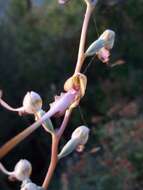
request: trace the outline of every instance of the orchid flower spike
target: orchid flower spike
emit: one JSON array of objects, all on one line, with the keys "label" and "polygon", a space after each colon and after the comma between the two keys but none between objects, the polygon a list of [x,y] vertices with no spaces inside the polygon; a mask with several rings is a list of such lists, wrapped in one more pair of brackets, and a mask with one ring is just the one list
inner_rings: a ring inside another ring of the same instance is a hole
[{"label": "orchid flower spike", "polygon": [[84,126],[79,126],[81,127],[76,128],[72,134],[71,138],[66,144],[61,151],[58,156],[58,159],[60,159],[68,155],[76,149],[76,150],[80,152],[83,151],[84,147],[85,143],[86,144],[89,137],[89,131],[90,131],[88,127]]},{"label": "orchid flower spike", "polygon": [[0,163],[0,169],[2,172],[10,177],[10,179],[15,179],[19,181],[21,181],[25,180],[29,178],[32,172],[32,168],[31,163],[27,160],[23,159],[19,161],[16,165],[14,169],[15,170],[11,172],[6,170],[4,166]]},{"label": "orchid flower spike", "polygon": [[14,111],[19,112],[20,115],[24,113],[33,114],[34,114],[38,111],[41,110],[42,106],[42,100],[39,94],[33,91],[29,92],[27,92],[27,93],[24,97],[23,102],[23,106],[19,108],[13,108],[7,104],[4,100],[0,99],[0,104],[7,109],[11,111]]},{"label": "orchid flower spike", "polygon": [[94,56],[96,54],[99,59],[104,63],[107,63],[109,61],[110,51],[113,48],[115,39],[115,32],[111,30],[107,29],[108,30],[105,30],[101,36],[95,41],[91,44],[85,53],[85,56]]}]

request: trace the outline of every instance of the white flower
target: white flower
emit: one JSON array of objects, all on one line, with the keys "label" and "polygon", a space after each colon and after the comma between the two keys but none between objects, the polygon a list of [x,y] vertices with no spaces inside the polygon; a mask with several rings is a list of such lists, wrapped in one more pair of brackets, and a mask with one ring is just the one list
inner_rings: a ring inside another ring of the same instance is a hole
[{"label": "white flower", "polygon": [[115,39],[115,32],[109,29],[105,30],[101,36],[100,36],[98,40],[103,40],[105,43],[104,47],[109,50],[113,48],[114,43]]},{"label": "white flower", "polygon": [[16,165],[14,169],[14,177],[20,181],[22,181],[30,177],[30,176],[32,172],[32,168],[31,163],[27,160],[23,159],[19,161]]},{"label": "white flower", "polygon": [[110,54],[110,51],[113,47],[115,39],[115,32],[109,29],[108,29],[104,31],[98,39],[91,44],[88,48],[85,53],[86,56],[92,56],[97,55],[98,58],[104,63],[108,63]]},{"label": "white flower", "polygon": [[23,190],[38,190],[38,189],[37,185],[31,182],[26,184],[20,189]]},{"label": "white flower", "polygon": [[23,183],[20,190],[44,190],[44,188],[36,185],[36,184],[31,182],[31,181],[28,182],[24,184]]},{"label": "white flower", "polygon": [[40,96],[40,95],[35,92],[31,91],[32,92],[28,92],[25,96],[23,100],[23,105],[25,112],[32,114],[36,112],[42,108],[42,100]]},{"label": "white flower", "polygon": [[71,138],[64,146],[61,151],[58,155],[59,160],[60,159],[68,155],[74,151],[75,150],[77,150],[79,152],[83,151],[84,147],[84,146],[87,142],[89,135],[89,130],[90,132],[89,128],[88,128],[85,126],[81,126],[77,128],[76,128],[72,134]]},{"label": "white flower", "polygon": [[81,127],[76,128],[72,134],[71,138],[74,139],[79,139],[79,144],[82,145],[86,144],[87,141],[89,137],[89,131],[90,131],[88,127],[84,126],[79,126]]},{"label": "white flower", "polygon": [[27,160],[23,159],[19,161],[16,165],[14,169],[14,171],[8,171],[0,162],[0,169],[4,174],[8,175],[11,180],[16,179],[20,181],[23,181],[29,179],[30,176],[32,172],[32,168],[31,163]]},{"label": "white flower", "polygon": [[40,96],[40,95],[33,91],[29,92],[27,92],[27,93],[24,97],[23,102],[23,106],[18,108],[14,108],[9,105],[0,97],[0,104],[7,109],[11,111],[19,112],[20,115],[24,114],[22,113],[34,114],[42,108],[42,100]]}]

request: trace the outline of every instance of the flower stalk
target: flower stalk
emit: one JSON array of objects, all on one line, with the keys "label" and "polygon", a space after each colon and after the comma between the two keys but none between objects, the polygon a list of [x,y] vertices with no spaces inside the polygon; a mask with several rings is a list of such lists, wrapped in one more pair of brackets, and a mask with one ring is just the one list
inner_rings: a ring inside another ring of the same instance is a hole
[{"label": "flower stalk", "polygon": [[65,130],[69,120],[72,110],[73,109],[68,109],[65,114],[64,119],[58,131],[56,132],[58,133],[53,133],[52,136],[52,143],[51,158],[50,166],[49,167],[45,178],[42,186],[45,189],[49,188],[48,187],[54,172],[58,161],[58,148],[59,142],[61,138],[64,131]]},{"label": "flower stalk", "polygon": [[78,55],[77,62],[75,70],[75,74],[80,72],[80,71],[85,59],[85,45],[87,33],[88,26],[91,15],[94,8],[89,4],[87,4],[86,12],[85,15],[82,28],[80,41]]},{"label": "flower stalk", "polygon": [[52,177],[58,161],[58,155],[57,157],[58,153],[58,147],[59,141],[56,135],[57,134],[52,134],[52,143],[51,158],[50,164],[48,170],[48,171],[45,178],[43,183],[42,186],[44,189],[47,189],[51,180]]}]

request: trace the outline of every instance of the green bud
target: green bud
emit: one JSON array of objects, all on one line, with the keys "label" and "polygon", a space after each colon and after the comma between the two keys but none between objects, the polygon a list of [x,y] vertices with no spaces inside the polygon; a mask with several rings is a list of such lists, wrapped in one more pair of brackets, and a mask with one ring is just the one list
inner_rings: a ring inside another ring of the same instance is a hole
[{"label": "green bud", "polygon": [[97,39],[99,40],[94,41],[88,48],[85,53],[86,56],[92,56],[96,54],[100,49],[104,47],[105,43],[105,41],[100,39],[101,40]]},{"label": "green bud", "polygon": [[107,50],[111,50],[113,47],[115,39],[115,32],[109,29],[108,29],[104,31],[97,40],[92,43],[86,51],[85,54],[85,56],[93,56],[99,53],[102,48],[105,48]]},{"label": "green bud", "polygon": [[67,143],[63,148],[59,154],[58,157],[58,159],[60,159],[68,155],[74,151],[77,147],[79,143],[79,139],[77,138],[75,139],[70,139]]},{"label": "green bud", "polygon": [[82,151],[84,147],[84,146],[87,142],[89,135],[89,128],[85,126],[78,126],[80,127],[76,128],[72,134],[71,138],[63,148],[59,155],[58,156],[59,160],[60,159],[68,155],[74,151],[74,150],[78,150],[80,146],[81,148],[82,146]]}]

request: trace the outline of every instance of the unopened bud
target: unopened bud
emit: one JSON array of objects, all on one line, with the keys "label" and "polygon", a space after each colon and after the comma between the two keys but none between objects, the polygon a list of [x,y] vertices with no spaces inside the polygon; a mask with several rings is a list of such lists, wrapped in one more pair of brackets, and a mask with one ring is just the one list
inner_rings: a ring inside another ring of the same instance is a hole
[{"label": "unopened bud", "polygon": [[101,36],[89,46],[85,53],[85,56],[92,56],[97,55],[98,58],[104,63],[108,63],[110,54],[110,51],[113,47],[115,39],[115,32],[109,29],[108,29],[106,30],[105,30]]},{"label": "unopened bud", "polygon": [[23,187],[19,190],[38,190],[38,189],[37,185],[31,182],[29,183],[28,183],[22,186]]},{"label": "unopened bud", "polygon": [[44,188],[40,186],[39,186],[34,183],[29,179],[26,179],[22,181],[21,188],[20,190],[44,190]]},{"label": "unopened bud", "polygon": [[89,135],[89,128],[88,128],[85,126],[81,126],[77,128],[77,130],[76,128],[72,134],[71,138],[65,145],[59,154],[58,157],[60,159],[68,155],[74,151],[75,150],[77,150],[79,152],[83,151],[84,147],[84,146],[86,143],[88,139]]},{"label": "unopened bud", "polygon": [[89,137],[89,131],[90,131],[88,127],[84,126],[79,126],[81,127],[76,128],[72,134],[71,138],[74,139],[79,139],[79,144],[82,145],[86,144],[87,141]]},{"label": "unopened bud", "polygon": [[16,165],[14,169],[14,174],[17,180],[18,179],[20,181],[24,181],[22,180],[29,178],[32,172],[32,168],[31,163],[27,160],[23,159],[19,161]]},{"label": "unopened bud", "polygon": [[15,170],[11,172],[7,170],[6,169],[0,162],[0,169],[2,172],[10,177],[10,179],[16,179],[20,181],[21,181],[25,180],[29,178],[32,172],[32,168],[31,163],[27,160],[23,159],[19,161],[16,165],[14,169]]},{"label": "unopened bud", "polygon": [[0,96],[0,104],[7,109],[11,111],[19,112],[20,115],[24,114],[22,113],[34,114],[42,108],[42,100],[40,96],[40,95],[35,92],[31,91],[32,92],[28,92],[25,96],[23,100],[23,106],[18,108],[14,108],[9,105],[3,100],[2,100]]},{"label": "unopened bud", "polygon": [[25,112],[32,114],[36,112],[42,108],[42,100],[40,96],[40,95],[35,92],[31,91],[32,92],[28,92],[25,96],[23,100],[23,105]]},{"label": "unopened bud", "polygon": [[101,36],[100,35],[99,40],[103,40],[105,43],[104,47],[109,50],[113,48],[114,43],[115,39],[115,32],[109,29],[105,30]]}]

